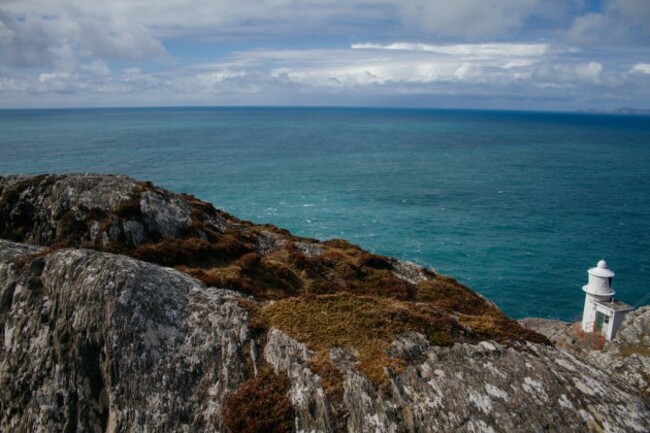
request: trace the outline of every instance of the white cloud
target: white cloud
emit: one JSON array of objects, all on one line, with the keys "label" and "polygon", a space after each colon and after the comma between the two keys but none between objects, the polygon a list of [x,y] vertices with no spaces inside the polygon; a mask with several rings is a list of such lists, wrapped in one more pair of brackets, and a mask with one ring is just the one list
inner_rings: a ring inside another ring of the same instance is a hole
[{"label": "white cloud", "polygon": [[[48,97],[66,103],[111,103],[115,105],[169,103],[282,103],[307,99],[316,103],[334,103],[380,95],[397,98],[406,95],[460,95],[465,97],[544,98],[571,101],[578,95],[604,95],[607,88],[617,97],[648,101],[648,91],[640,88],[647,78],[647,49],[604,51],[584,47],[630,40],[648,30],[650,0],[606,0],[602,9],[587,9],[583,0],[307,0],[164,0],[113,0],[102,2],[83,0],[1,0],[0,27],[0,104],[10,104],[38,93],[41,102]],[[198,39],[210,48],[201,52],[191,44]],[[253,47],[237,52],[227,49],[234,45]],[[582,49],[568,47],[565,38]],[[329,47],[338,48],[300,49],[295,47]],[[182,53],[175,60],[170,53]],[[189,47],[189,54],[178,47]]]},{"label": "white cloud", "polygon": [[56,72],[0,81],[0,92],[13,88],[33,94],[85,95],[88,101],[128,101],[169,104],[174,102],[220,104],[230,102],[279,104],[304,101],[310,95],[317,95],[325,101],[328,95],[353,100],[371,95],[383,95],[395,98],[406,95],[435,95],[448,97],[483,98],[499,95],[503,98],[554,98],[567,100],[611,89],[619,97],[648,97],[647,92],[637,90],[639,75],[645,77],[650,65],[642,63],[619,73],[608,72],[604,64],[596,60],[578,61],[570,50],[561,50],[547,44],[414,44],[397,42],[390,44],[356,44],[348,49],[276,50],[254,50],[235,53],[223,61],[175,68],[156,73],[148,73],[134,67],[113,72],[102,62],[85,63],[78,73]]},{"label": "white cloud", "polygon": [[526,56],[540,56],[546,54],[550,47],[548,44],[536,43],[491,43],[469,44],[447,44],[441,45],[418,43],[411,43],[397,42],[385,45],[370,43],[352,44],[352,49],[378,49],[408,51],[417,51],[435,53],[457,56],[507,56],[511,57]]},{"label": "white cloud", "polygon": [[646,63],[637,63],[630,69],[630,73],[637,74],[645,74],[650,75],[650,64]]},{"label": "white cloud", "polygon": [[111,72],[109,67],[105,62],[100,60],[95,61],[81,65],[81,70],[95,75],[104,76],[108,76]]},{"label": "white cloud", "polygon": [[0,10],[0,59],[5,66],[26,67],[52,67],[68,71],[75,69],[84,58],[90,58],[128,60],[142,60],[162,57],[165,51],[161,42],[152,37],[149,31],[142,26],[121,18],[113,19],[83,15],[77,16],[66,9],[51,15],[40,13],[9,14]]},{"label": "white cloud", "polygon": [[570,64],[552,63],[541,65],[534,73],[534,83],[539,86],[572,87],[587,84],[600,84],[602,79],[603,71],[603,64],[592,61],[587,63]]}]

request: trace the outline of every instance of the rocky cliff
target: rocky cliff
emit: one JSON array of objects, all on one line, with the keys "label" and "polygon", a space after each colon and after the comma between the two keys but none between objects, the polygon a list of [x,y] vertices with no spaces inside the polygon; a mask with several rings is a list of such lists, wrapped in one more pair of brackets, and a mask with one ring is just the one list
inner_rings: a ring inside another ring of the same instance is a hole
[{"label": "rocky cliff", "polygon": [[451,279],[416,266],[366,252],[343,241],[322,242],[296,237],[281,229],[241,221],[193,197],[175,194],[125,177],[76,175],[0,178],[0,234],[11,241],[0,241],[0,431],[244,431],[448,432],[649,431],[650,404],[638,390],[550,345],[548,340],[508,319],[491,303]]}]

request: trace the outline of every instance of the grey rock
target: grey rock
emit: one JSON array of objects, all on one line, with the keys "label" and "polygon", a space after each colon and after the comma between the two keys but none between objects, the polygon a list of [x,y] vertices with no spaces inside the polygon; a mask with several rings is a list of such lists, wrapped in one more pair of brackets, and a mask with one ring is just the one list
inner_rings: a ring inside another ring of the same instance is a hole
[{"label": "grey rock", "polygon": [[[494,342],[483,342],[477,345],[457,344],[451,347],[431,347],[423,335],[414,333],[400,335],[391,348],[391,355],[409,358],[411,363],[403,372],[391,374],[389,383],[377,389],[357,370],[355,354],[349,349],[333,349],[330,354],[333,363],[343,376],[345,410],[348,414],[344,430],[350,432],[571,432],[577,431],[644,432],[650,428],[650,407],[632,389],[624,387],[606,373],[554,348],[530,343],[507,347]],[[296,409],[296,431],[321,432],[331,431],[332,420],[328,419],[331,408],[326,410],[318,377],[309,367],[310,352],[305,346],[276,330],[270,330],[265,351],[265,359],[277,369],[287,373],[291,381],[291,397]]]},{"label": "grey rock", "polygon": [[310,242],[298,241],[294,242],[294,246],[304,255],[307,257],[314,257],[319,256],[323,254],[323,248],[320,244],[315,242]]},{"label": "grey rock", "polygon": [[429,279],[430,273],[426,268],[411,262],[394,260],[392,264],[393,266],[393,273],[400,278],[410,283],[415,284]]},{"label": "grey rock", "polygon": [[518,323],[525,328],[533,330],[543,335],[552,340],[556,336],[567,331],[567,328],[571,326],[571,323],[563,321],[557,320],[537,318],[526,318],[518,320]]},{"label": "grey rock", "polygon": [[[38,178],[29,176],[8,176],[0,177],[0,194],[20,184],[31,186],[21,189],[18,203],[11,210],[5,223],[20,222],[30,222],[31,231],[21,234],[20,241],[41,245],[50,245],[62,237],[62,218],[66,221],[65,225],[82,231],[86,230],[85,223],[92,219],[89,215],[91,211],[95,213],[108,213],[119,208],[121,204],[132,199],[132,192],[137,185],[132,179],[125,176],[78,174],[65,176],[50,176]],[[91,236],[89,232],[85,239],[90,240]],[[95,237],[97,231],[95,226]]]},{"label": "grey rock", "polygon": [[6,262],[10,261],[15,258],[27,255],[35,254],[39,252],[44,250],[45,248],[26,244],[10,242],[6,241],[0,239],[0,262]]},{"label": "grey rock", "polygon": [[650,306],[645,306],[627,314],[614,340],[607,342],[601,351],[590,351],[586,357],[587,361],[607,371],[615,373],[618,378],[626,383],[637,386],[650,400]]},{"label": "grey rock", "polygon": [[[240,306],[241,296],[234,292],[208,287],[179,272],[122,256],[77,249],[58,250],[35,258],[28,265],[18,266],[13,259],[21,255],[39,252],[37,248],[0,240],[0,275],[2,340],[0,344],[0,429],[4,431],[181,431],[223,431],[222,410],[226,395],[255,373],[249,360],[256,357],[255,343],[250,336],[247,311]],[[343,382],[342,408],[330,401],[310,363],[313,353],[303,344],[276,329],[269,330],[263,357],[277,371],[285,372],[290,380],[290,398],[295,410],[294,430],[304,432],[448,432],[568,432],[579,431],[646,432],[650,427],[650,408],[637,391],[609,374],[555,348],[531,343],[506,346],[493,342],[433,347],[422,334],[413,333],[399,334],[389,350],[391,355],[408,362],[403,372],[390,372],[388,382],[376,387],[356,368],[357,356],[350,348],[332,348],[329,355]]]},{"label": "grey rock", "polygon": [[[0,222],[0,233],[5,229],[5,224],[24,225],[30,228],[27,233],[8,232],[13,240],[41,245],[49,245],[63,242],[77,246],[85,242],[91,242],[97,247],[107,247],[109,242],[123,241],[127,246],[134,247],[147,242],[156,242],[165,237],[176,237],[192,225],[191,206],[183,197],[149,185],[140,183],[126,176],[79,174],[57,176],[38,177],[24,176],[0,176],[0,195],[16,187],[20,192],[15,203],[7,210],[6,221]],[[228,228],[227,220],[217,213],[205,214],[203,223],[221,232]]]},{"label": "grey rock", "polygon": [[247,352],[251,348],[248,328],[248,314],[237,302],[240,296],[234,292],[206,287],[183,273],[120,256],[86,250],[60,250],[35,260],[40,262],[21,269],[10,261],[12,255],[36,251],[32,248],[0,240],[0,288],[3,301],[0,319],[2,330],[0,357],[0,430],[49,432],[62,431],[222,431],[221,408],[226,394],[239,386],[248,375]]},{"label": "grey rock", "polygon": [[323,388],[320,383],[320,377],[310,370],[308,362],[313,355],[304,345],[276,329],[271,329],[268,333],[268,340],[264,350],[264,356],[267,362],[277,371],[285,372],[291,381],[290,398],[296,414],[295,426],[296,432],[309,432],[313,431],[324,432],[333,431],[333,423],[329,416],[330,411]]},{"label": "grey rock", "polygon": [[588,363],[609,373],[615,380],[636,388],[650,400],[650,306],[645,306],[627,314],[616,336],[613,340],[605,342],[604,338],[594,335],[581,332],[581,324],[541,319],[523,319],[519,321],[521,325],[547,336],[556,347]]},{"label": "grey rock", "polygon": [[286,240],[276,233],[268,230],[262,230],[259,234],[255,239],[255,248],[257,253],[261,255],[266,255],[271,253],[275,251],[285,244]]},{"label": "grey rock", "polygon": [[143,215],[145,225],[163,237],[178,236],[182,229],[186,228],[191,222],[189,205],[185,201],[180,199],[176,196],[171,196],[164,197],[159,193],[151,191],[146,191],[141,194],[140,205],[141,211]]}]

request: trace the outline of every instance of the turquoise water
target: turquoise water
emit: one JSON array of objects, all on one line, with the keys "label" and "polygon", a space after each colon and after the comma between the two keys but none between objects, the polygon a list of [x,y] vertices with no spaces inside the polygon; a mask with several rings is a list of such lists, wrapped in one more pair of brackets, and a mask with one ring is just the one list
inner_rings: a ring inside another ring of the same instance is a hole
[{"label": "turquoise water", "polygon": [[512,317],[537,316],[570,320],[581,314],[586,270],[604,257],[617,274],[613,285],[624,302],[635,303],[650,291],[650,117],[546,113],[470,111],[366,109],[243,108],[170,108],[166,109],[0,110],[0,174],[86,172],[121,173],[152,181],[171,190],[188,192],[242,218],[282,226],[297,234],[317,238],[344,237],[372,251],[424,264],[454,277],[497,302]]}]

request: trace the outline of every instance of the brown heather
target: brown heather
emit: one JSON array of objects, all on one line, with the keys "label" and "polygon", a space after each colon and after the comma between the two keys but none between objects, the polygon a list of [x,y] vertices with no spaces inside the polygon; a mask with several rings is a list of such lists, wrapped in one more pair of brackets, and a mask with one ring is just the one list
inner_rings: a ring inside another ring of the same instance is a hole
[{"label": "brown heather", "polygon": [[257,377],[250,379],[242,384],[237,390],[226,398],[223,413],[223,422],[231,433],[256,433],[260,432],[277,433],[287,433],[292,431],[293,412],[290,400],[288,396],[289,386],[289,379],[282,373],[276,373],[269,367],[265,367],[260,372]]},{"label": "brown heather", "polygon": [[385,353],[397,334],[411,331],[422,332],[435,344],[450,345],[454,343],[454,335],[459,337],[466,332],[458,323],[447,315],[426,305],[386,298],[353,295],[348,293],[339,293],[330,295],[310,296],[302,298],[292,298],[265,305],[261,310],[261,316],[269,326],[278,328],[304,343],[316,353],[316,364],[323,364],[329,357],[329,349],[334,347],[351,348],[357,353],[358,367],[373,383],[380,384],[387,379],[384,368],[399,372],[405,365],[404,361],[390,357]]}]

